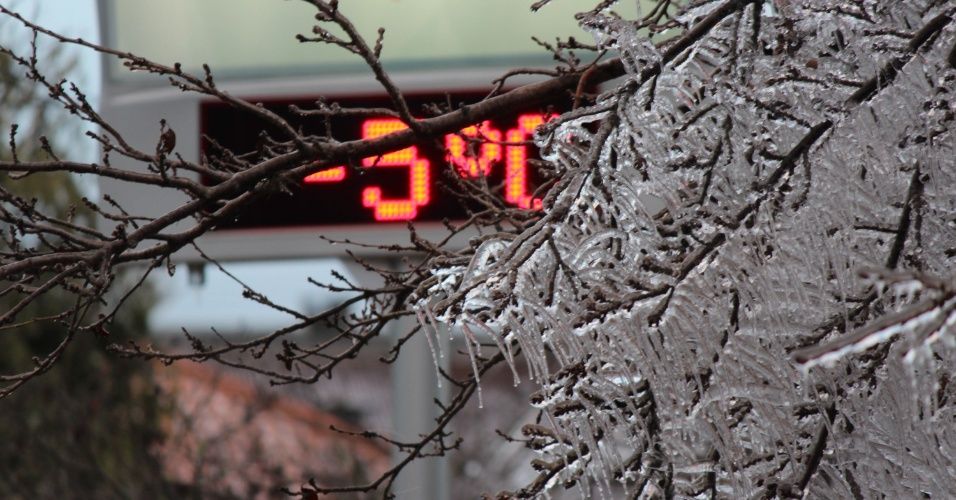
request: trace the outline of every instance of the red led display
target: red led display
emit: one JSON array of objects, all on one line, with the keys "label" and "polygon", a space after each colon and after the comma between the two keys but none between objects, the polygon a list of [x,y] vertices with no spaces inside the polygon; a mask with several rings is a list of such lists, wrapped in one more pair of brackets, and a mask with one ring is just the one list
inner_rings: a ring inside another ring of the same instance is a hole
[{"label": "red led display", "polygon": [[[528,193],[528,181],[527,146],[513,144],[528,141],[535,128],[545,122],[544,114],[539,113],[519,115],[517,128],[506,131],[508,146],[501,145],[502,133],[491,127],[490,122],[466,128],[459,134],[448,134],[445,138],[445,146],[448,152],[448,162],[457,168],[459,175],[466,178],[489,177],[495,164],[501,162],[503,148],[507,150],[504,191],[506,201],[522,208],[541,209],[541,199],[531,197]],[[363,206],[373,209],[375,221],[414,220],[418,213],[417,207],[427,205],[431,200],[430,172],[431,166],[430,160],[419,158],[416,146],[382,156],[363,159],[363,167],[406,167],[410,168],[409,183],[410,198],[395,200],[384,200],[378,187],[366,187],[362,193]],[[385,119],[367,119],[362,126],[362,139],[370,139],[408,128],[399,119],[389,118]],[[332,183],[342,181],[346,178],[346,167],[339,166],[305,177],[305,183]],[[478,156],[466,154],[466,137],[484,138],[487,142],[481,144]]]},{"label": "red led display", "polygon": [[[484,122],[443,138],[444,158],[438,143],[424,150],[418,145],[375,157],[364,158],[357,168],[337,166],[306,177],[301,188],[291,195],[277,194],[260,202],[231,220],[220,224],[220,228],[281,227],[440,220],[463,218],[468,212],[454,195],[438,185],[441,175],[455,175],[465,179],[486,179],[493,188],[497,188],[505,202],[517,207],[536,210],[541,208],[541,199],[532,196],[535,177],[526,160],[537,154],[535,146],[528,144],[536,127],[545,122],[548,115],[544,111],[530,110],[511,117]],[[310,123],[287,112],[290,103],[306,108],[311,100],[267,102],[263,105],[282,115],[307,132],[331,134],[337,140],[371,139],[405,129],[406,125],[397,119],[386,117],[337,117],[326,123]],[[260,131],[269,128],[260,123],[253,123],[233,109],[216,103],[202,105],[201,126],[205,137],[237,154],[248,153],[262,138]],[[344,105],[375,107],[383,104],[378,97],[340,101]],[[417,96],[409,99],[411,105],[445,101],[446,96]],[[466,103],[478,96],[459,96]],[[206,141],[203,149],[209,154],[214,154]]]}]

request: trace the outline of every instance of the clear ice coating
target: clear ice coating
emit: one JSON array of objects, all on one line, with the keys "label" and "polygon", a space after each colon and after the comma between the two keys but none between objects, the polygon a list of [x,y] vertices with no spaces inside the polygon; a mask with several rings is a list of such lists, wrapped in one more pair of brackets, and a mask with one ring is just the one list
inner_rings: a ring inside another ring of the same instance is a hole
[{"label": "clear ice coating", "polygon": [[518,377],[541,384],[531,402],[544,416],[524,431],[552,490],[574,483],[584,496],[615,497],[619,491],[638,498],[956,498],[956,395],[953,326],[956,321],[956,140],[956,5],[946,1],[732,1],[690,1],[676,20],[686,33],[656,47],[628,21],[603,10],[580,18],[599,44],[621,55],[628,73],[618,88],[539,134],[538,143],[561,178],[539,223],[513,237],[485,240],[469,266],[435,270],[439,280],[417,303],[429,316],[475,335],[488,331]]}]

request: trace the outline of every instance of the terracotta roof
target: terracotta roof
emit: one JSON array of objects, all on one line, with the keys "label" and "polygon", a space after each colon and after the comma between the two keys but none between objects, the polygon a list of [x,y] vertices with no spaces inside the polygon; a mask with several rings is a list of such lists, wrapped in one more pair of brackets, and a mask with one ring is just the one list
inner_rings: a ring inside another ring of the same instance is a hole
[{"label": "terracotta roof", "polygon": [[158,384],[170,397],[172,409],[166,423],[167,437],[159,452],[167,477],[182,484],[203,484],[205,488],[246,498],[268,498],[281,486],[296,488],[312,477],[324,485],[343,485],[376,477],[389,466],[389,452],[369,440],[332,431],[330,427],[354,432],[358,430],[346,421],[307,402],[256,385],[252,380],[202,364],[182,362],[157,370]]}]

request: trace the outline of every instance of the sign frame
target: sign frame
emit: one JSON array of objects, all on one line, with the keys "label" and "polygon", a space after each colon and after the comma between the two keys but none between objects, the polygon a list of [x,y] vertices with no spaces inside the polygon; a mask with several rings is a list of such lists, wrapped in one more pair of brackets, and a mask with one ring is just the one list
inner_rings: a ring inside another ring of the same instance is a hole
[{"label": "sign frame", "polygon": [[[360,256],[380,257],[397,254],[380,247],[392,245],[410,246],[410,234],[405,221],[385,224],[345,225],[225,230],[209,231],[194,241],[208,257],[223,261],[294,259],[345,256],[347,251]],[[103,54],[101,115],[118,130],[122,130],[128,143],[144,151],[153,151],[159,138],[159,121],[162,117],[176,133],[177,143],[174,152],[190,162],[200,159],[200,105],[207,96],[185,93],[168,85],[167,79],[150,75],[134,79],[112,79],[106,59],[112,57]],[[386,95],[368,68],[360,72],[334,73],[323,75],[256,75],[239,78],[217,78],[217,86],[232,95],[254,102],[267,99],[290,99],[320,95],[329,101],[361,95]],[[524,60],[502,60],[498,66],[406,68],[389,73],[397,87],[410,94],[472,93],[478,90],[491,88],[492,82]],[[108,194],[132,215],[156,216],[171,211],[187,201],[187,197],[173,189],[139,185],[100,178],[100,193]],[[419,236],[432,241],[446,238],[450,231],[440,222],[415,222],[414,227]],[[112,41],[109,0],[99,0],[101,40]],[[202,262],[203,256],[191,246],[186,246],[171,257],[174,262]],[[469,229],[449,240],[449,248],[460,248],[479,233]],[[113,154],[111,161],[114,166],[145,172],[145,166]],[[517,75],[509,79],[509,86],[521,86],[547,77],[529,75]],[[170,232],[186,230],[193,224],[191,219],[172,225]],[[549,54],[542,52],[542,64],[547,65]],[[334,244],[330,241],[347,241],[357,245]]]}]

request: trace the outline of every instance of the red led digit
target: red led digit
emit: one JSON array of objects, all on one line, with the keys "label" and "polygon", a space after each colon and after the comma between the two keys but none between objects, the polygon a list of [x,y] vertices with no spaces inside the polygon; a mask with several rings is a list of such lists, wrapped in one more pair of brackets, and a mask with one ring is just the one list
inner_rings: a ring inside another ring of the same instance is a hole
[{"label": "red led digit", "polygon": [[[418,157],[417,147],[412,146],[399,151],[388,153],[378,157],[364,158],[362,164],[366,167],[408,167],[410,171],[409,180],[409,199],[383,199],[381,188],[376,186],[366,187],[362,192],[362,205],[373,209],[375,221],[391,221],[412,220],[417,216],[418,207],[426,205],[430,202],[430,162],[426,159]],[[362,139],[371,139],[402,130],[408,127],[398,119],[369,119],[362,124]]]},{"label": "red led digit", "polygon": [[[488,120],[477,126],[471,126],[464,129],[458,134],[448,134],[445,139],[445,143],[448,154],[448,161],[454,165],[462,176],[474,178],[489,175],[493,164],[502,160],[501,132],[492,128]],[[467,140],[471,137],[482,137],[488,141],[481,144],[478,157],[467,155]]]},{"label": "red led digit", "polygon": [[346,175],[346,170],[344,166],[338,166],[309,175],[303,180],[307,183],[326,183],[342,181]]},{"label": "red led digit", "polygon": [[[527,146],[521,145],[509,145],[506,149],[505,180],[505,200],[522,208],[538,210],[542,208],[542,199],[534,198],[528,193],[528,183]],[[506,134],[506,142],[511,143],[520,143],[528,140],[538,126],[545,122],[545,116],[541,114],[525,114],[519,116],[517,128],[509,130]]]}]

